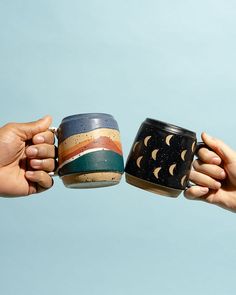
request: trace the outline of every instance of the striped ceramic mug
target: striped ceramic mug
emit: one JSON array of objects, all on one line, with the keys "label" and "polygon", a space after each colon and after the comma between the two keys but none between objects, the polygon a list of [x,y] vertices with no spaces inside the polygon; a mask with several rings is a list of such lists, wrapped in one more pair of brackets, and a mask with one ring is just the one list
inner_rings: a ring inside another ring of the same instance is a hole
[{"label": "striped ceramic mug", "polygon": [[119,183],[124,170],[123,156],[118,125],[112,115],[101,113],[85,113],[83,114],[78,114],[66,117],[63,119],[57,131],[58,143],[58,165],[59,163],[58,173],[66,187],[73,188],[91,188],[111,186]]}]

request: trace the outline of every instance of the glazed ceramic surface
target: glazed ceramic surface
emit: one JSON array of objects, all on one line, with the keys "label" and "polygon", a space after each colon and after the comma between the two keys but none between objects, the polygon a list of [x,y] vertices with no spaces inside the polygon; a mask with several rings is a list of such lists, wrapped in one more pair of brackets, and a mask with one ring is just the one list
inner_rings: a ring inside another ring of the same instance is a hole
[{"label": "glazed ceramic surface", "polygon": [[69,187],[96,187],[112,185],[118,183],[124,170],[123,156],[118,125],[114,118],[110,114],[94,113],[89,113],[87,114],[80,114],[67,117],[63,119],[58,129],[58,147],[59,175],[62,179],[65,185]]},{"label": "glazed ceramic surface", "polygon": [[125,169],[127,182],[131,184],[156,193],[176,197],[184,190],[187,184],[191,166],[196,148],[196,134],[193,132],[183,128],[163,122],[148,118],[141,125],[136,137],[128,158]]}]

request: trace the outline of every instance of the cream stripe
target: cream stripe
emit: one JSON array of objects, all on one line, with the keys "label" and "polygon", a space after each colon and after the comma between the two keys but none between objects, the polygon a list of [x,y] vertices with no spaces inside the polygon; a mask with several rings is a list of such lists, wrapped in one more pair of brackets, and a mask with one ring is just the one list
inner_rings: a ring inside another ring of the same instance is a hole
[{"label": "cream stripe", "polygon": [[102,128],[98,129],[85,133],[76,134],[71,136],[66,139],[61,143],[60,144],[59,148],[62,149],[65,147],[65,149],[69,149],[75,145],[87,140],[95,140],[100,137],[103,136],[109,137],[112,141],[120,141],[120,133],[118,130],[106,128]]},{"label": "cream stripe", "polygon": [[59,170],[60,169],[65,165],[71,162],[84,155],[90,153],[103,150],[108,150],[110,149],[102,148],[95,148],[86,150],[85,151],[80,153],[65,161],[59,166]]}]

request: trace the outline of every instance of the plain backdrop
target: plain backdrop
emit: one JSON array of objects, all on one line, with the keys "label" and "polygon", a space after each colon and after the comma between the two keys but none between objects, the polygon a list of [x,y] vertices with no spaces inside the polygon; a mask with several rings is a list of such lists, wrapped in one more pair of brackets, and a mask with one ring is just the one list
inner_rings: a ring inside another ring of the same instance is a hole
[{"label": "plain backdrop", "polygon": [[[200,0],[196,1],[152,0],[40,0],[0,0],[0,97],[1,107],[0,126],[10,121],[23,122],[35,120],[47,114],[53,115],[53,125],[58,126],[64,116],[87,112],[103,112],[112,114],[118,122],[121,133],[125,160],[139,126],[147,116],[182,126],[196,132],[199,139],[203,130],[223,140],[235,149],[236,83],[236,2],[232,0]],[[183,195],[176,199],[155,195],[128,185],[124,179],[118,186],[88,190],[71,190],[64,187],[60,179],[56,177],[54,188],[42,194],[18,199],[0,199],[0,295],[76,295],[155,295],[202,295],[235,294],[236,258],[236,215],[210,204],[186,200]]]}]

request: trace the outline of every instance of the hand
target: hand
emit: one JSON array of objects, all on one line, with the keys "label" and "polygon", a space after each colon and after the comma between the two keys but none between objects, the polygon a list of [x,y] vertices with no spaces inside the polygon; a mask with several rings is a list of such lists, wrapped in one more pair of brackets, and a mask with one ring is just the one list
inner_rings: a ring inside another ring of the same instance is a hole
[{"label": "hand", "polygon": [[48,130],[52,120],[50,116],[47,116],[37,121],[28,123],[9,123],[0,128],[0,196],[10,197],[25,196],[32,194],[41,192],[49,188],[53,185],[53,179],[47,174],[55,169],[55,157],[54,136],[52,132]]},{"label": "hand", "polygon": [[236,212],[236,152],[223,142],[221,140],[211,137],[203,132],[202,137],[204,143],[211,149],[203,148],[200,149],[198,155],[198,159],[194,161],[193,166],[194,170],[191,171],[190,176],[190,180],[197,185],[190,188],[185,191],[185,197],[190,199],[201,200],[214,204],[231,211]]}]

